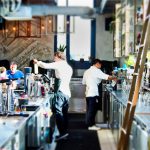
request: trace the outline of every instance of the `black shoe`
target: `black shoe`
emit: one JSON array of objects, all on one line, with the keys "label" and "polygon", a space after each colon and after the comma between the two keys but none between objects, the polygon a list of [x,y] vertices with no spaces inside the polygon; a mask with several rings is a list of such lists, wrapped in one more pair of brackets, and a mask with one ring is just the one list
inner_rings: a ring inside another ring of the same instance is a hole
[{"label": "black shoe", "polygon": [[62,140],[68,139],[67,138],[69,134],[67,132],[66,134],[60,135],[55,137],[55,142]]}]

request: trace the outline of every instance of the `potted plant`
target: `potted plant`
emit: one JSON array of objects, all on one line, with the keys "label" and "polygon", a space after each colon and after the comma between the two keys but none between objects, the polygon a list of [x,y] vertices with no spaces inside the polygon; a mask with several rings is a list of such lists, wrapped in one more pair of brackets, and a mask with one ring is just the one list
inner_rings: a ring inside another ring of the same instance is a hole
[{"label": "potted plant", "polygon": [[58,51],[64,52],[66,48],[66,46],[65,45],[61,45],[57,48],[57,52]]}]

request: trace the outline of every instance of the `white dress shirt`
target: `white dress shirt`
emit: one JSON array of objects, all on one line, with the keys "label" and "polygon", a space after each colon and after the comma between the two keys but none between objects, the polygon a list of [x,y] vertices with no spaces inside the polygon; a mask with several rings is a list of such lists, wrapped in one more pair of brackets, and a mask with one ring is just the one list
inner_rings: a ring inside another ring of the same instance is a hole
[{"label": "white dress shirt", "polygon": [[46,63],[39,61],[38,60],[37,65],[41,67],[41,68],[50,69],[54,69],[55,71],[55,73],[56,77],[60,79],[61,81],[60,85],[59,90],[65,94],[66,95],[70,97],[71,97],[71,94],[69,85],[72,75],[73,72],[71,67],[70,66],[66,61],[62,60],[60,61],[59,61],[51,63]]},{"label": "white dress shirt", "polygon": [[101,71],[101,70],[94,66],[92,66],[87,70],[85,71],[83,77],[82,84],[86,85],[86,91],[85,93],[86,97],[91,97],[98,96],[99,94],[98,89],[98,85],[101,81],[102,79],[107,80],[109,76],[109,75],[106,74]]}]

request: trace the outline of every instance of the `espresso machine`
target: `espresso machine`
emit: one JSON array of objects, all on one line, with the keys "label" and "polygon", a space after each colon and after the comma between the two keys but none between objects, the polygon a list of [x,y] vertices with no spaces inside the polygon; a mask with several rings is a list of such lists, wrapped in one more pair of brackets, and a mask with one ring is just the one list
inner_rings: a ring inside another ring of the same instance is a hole
[{"label": "espresso machine", "polygon": [[[0,83],[0,114],[4,114],[13,113],[14,111],[14,93],[13,89],[10,88],[11,83],[12,81],[8,79],[4,79],[6,80],[1,80]],[[6,86],[6,89],[3,89],[3,84],[7,85]]]}]

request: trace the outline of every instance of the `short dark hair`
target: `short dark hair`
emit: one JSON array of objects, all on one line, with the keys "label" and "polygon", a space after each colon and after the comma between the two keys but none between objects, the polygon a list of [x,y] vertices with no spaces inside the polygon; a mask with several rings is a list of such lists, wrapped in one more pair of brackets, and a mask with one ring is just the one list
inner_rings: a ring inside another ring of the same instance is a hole
[{"label": "short dark hair", "polygon": [[97,63],[101,64],[103,62],[99,59],[93,59],[92,61],[92,65],[95,65]]}]

